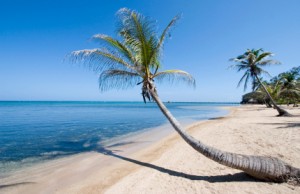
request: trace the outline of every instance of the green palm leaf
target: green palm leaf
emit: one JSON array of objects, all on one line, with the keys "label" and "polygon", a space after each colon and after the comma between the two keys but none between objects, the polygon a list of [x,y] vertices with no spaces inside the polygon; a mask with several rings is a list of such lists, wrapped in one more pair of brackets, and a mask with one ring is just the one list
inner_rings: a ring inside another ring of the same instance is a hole
[{"label": "green palm leaf", "polygon": [[245,73],[239,81],[237,87],[241,87],[240,86],[243,81],[244,81],[244,88],[244,92],[247,88],[247,83],[248,82],[243,80],[246,80],[244,79],[248,80],[249,74],[249,73],[247,70]]},{"label": "green palm leaf", "polygon": [[167,81],[171,83],[172,83],[176,81],[183,81],[187,83],[189,85],[191,85],[195,87],[195,79],[188,73],[184,71],[180,70],[167,70],[165,71],[159,72],[154,75],[153,78],[159,82],[163,81]]},{"label": "green palm leaf", "polygon": [[274,60],[263,60],[265,61],[260,61],[256,63],[260,66],[271,65],[275,65],[279,64],[277,65],[281,64],[281,62]]},{"label": "green palm leaf", "polygon": [[136,68],[130,64],[126,62],[118,52],[108,51],[110,50],[104,49],[101,50],[97,49],[84,49],[86,50],[81,50],[72,52],[70,56],[71,60],[76,63],[80,63],[80,62],[86,65],[92,70],[96,72],[100,72],[107,69],[114,68],[120,68],[120,66],[133,70],[136,70]]},{"label": "green palm leaf", "polygon": [[100,91],[106,91],[110,89],[127,89],[127,88],[135,86],[141,79],[140,75],[136,73],[122,70],[116,69],[111,69],[109,70],[103,71],[99,76],[99,87]]},{"label": "green palm leaf", "polygon": [[107,45],[115,49],[119,52],[122,53],[125,58],[132,63],[135,63],[135,59],[134,59],[132,51],[123,44],[117,40],[107,35],[101,34],[97,34],[92,37],[93,41],[94,40],[105,42]]}]

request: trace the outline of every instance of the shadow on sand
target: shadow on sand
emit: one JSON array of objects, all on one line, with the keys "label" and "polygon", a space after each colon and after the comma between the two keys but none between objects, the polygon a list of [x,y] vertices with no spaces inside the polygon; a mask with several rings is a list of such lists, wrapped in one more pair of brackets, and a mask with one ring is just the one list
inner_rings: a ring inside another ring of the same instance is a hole
[{"label": "shadow on sand", "polygon": [[110,156],[129,162],[142,166],[156,170],[162,173],[169,174],[169,175],[183,178],[191,180],[199,180],[206,181],[211,183],[224,182],[257,182],[257,180],[249,176],[245,173],[242,172],[233,174],[210,176],[202,176],[189,174],[169,169],[152,164],[140,161],[134,159],[119,155],[110,150],[106,149],[102,149],[99,153]]},{"label": "shadow on sand", "polygon": [[32,184],[36,184],[33,182],[19,182],[21,183],[17,183],[2,185],[0,185],[0,190],[3,189],[11,187],[19,186],[23,185]]},{"label": "shadow on sand", "polygon": [[283,122],[279,123],[260,123],[258,124],[267,125],[275,125],[279,126],[277,127],[278,129],[285,128],[294,128],[298,127],[296,128],[300,127],[300,122]]},{"label": "shadow on sand", "polygon": [[210,120],[221,120],[227,117],[214,117],[212,118],[207,119]]}]

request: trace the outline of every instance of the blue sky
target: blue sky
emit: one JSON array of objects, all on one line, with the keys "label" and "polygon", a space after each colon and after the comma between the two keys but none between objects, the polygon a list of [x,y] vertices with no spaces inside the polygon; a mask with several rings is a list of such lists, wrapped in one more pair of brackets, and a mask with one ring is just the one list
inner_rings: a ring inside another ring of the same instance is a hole
[{"label": "blue sky", "polygon": [[158,85],[159,94],[163,100],[180,101],[212,101],[239,102],[244,91],[236,86],[242,75],[234,70],[227,70],[231,63],[227,60],[242,53],[248,48],[260,48],[275,53],[274,59],[281,61],[282,65],[266,67],[267,71],[274,75],[300,65],[299,53],[300,49],[300,0],[250,0],[153,0],[149,1],[127,0],[67,1],[49,0],[37,1],[32,0],[24,1],[11,0],[7,1],[1,0],[0,12],[0,100],[99,100],[103,101],[120,100],[128,100],[132,101],[141,100],[140,89],[139,85],[132,89],[100,93],[98,89],[97,74],[82,67],[63,61],[66,55],[72,51],[88,48],[98,48],[97,44],[88,39],[93,35],[99,33],[115,36],[116,12],[123,7],[133,9],[156,20],[160,32],[176,14],[182,14],[182,18],[172,31],[172,38],[168,40],[164,48],[163,62],[163,69],[180,69],[190,72],[195,78],[197,82],[197,89],[189,88],[182,84],[176,85]]}]

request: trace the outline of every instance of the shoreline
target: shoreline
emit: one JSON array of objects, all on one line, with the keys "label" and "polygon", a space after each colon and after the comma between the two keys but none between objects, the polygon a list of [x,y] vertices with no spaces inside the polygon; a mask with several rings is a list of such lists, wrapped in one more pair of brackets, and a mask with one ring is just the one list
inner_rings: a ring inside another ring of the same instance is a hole
[{"label": "shoreline", "polygon": [[[0,140],[2,148],[0,150],[0,177],[23,167],[31,166],[37,163],[85,152],[93,151],[101,148],[102,145],[115,139],[126,137],[129,132],[130,136],[161,126],[167,122],[166,118],[161,114],[156,104],[152,103],[146,106],[144,103],[128,102],[111,102],[111,104],[100,102],[82,102],[78,103],[68,102],[59,102],[55,101],[50,104],[42,102],[36,105],[35,102],[27,102],[21,105],[17,102],[7,103],[2,103],[3,112],[9,112],[4,117],[0,127],[0,132],[1,136]],[[177,118],[181,121],[188,119],[193,120],[206,119],[220,113],[215,107],[223,106],[222,102],[217,105],[210,105],[203,103],[197,103],[193,105],[189,103],[171,103],[170,108],[177,112]],[[82,112],[87,113],[81,116]],[[27,107],[23,110],[23,105]],[[23,147],[23,151],[18,149]]]},{"label": "shoreline", "polygon": [[[78,155],[91,153],[93,152],[101,152],[101,148],[110,147],[119,147],[123,146],[122,148],[126,149],[126,153],[131,153],[138,150],[146,147],[152,143],[159,141],[160,139],[169,135],[174,131],[167,120],[159,126],[154,127],[146,128],[133,132],[105,140],[98,143],[99,147],[98,151],[97,150],[93,150],[79,153],[63,155],[48,159],[47,158],[43,159],[39,159],[38,157],[26,158],[24,162],[17,162],[13,161],[12,164],[8,164],[7,167],[12,168],[0,174],[0,185],[1,183],[1,179],[9,178],[11,175],[23,173],[21,172],[32,169],[36,166],[46,164],[49,162],[56,161],[66,158],[79,156]],[[180,121],[183,127],[185,127],[191,124],[199,121],[189,118],[185,119],[181,118]],[[214,109],[219,110],[218,113],[214,113],[213,116],[225,115],[229,113],[222,111],[222,107],[213,107]],[[148,138],[147,141],[136,141],[139,139],[143,139],[147,136],[151,136],[151,138]],[[199,122],[207,120],[209,119],[205,118],[211,116],[203,115],[203,117]],[[136,144],[143,148],[136,149],[134,144]],[[9,167],[13,165],[16,167]]]},{"label": "shoreline", "polygon": [[[243,179],[243,182],[231,183],[240,187],[242,183],[256,184],[261,185],[275,185],[272,183],[257,182],[236,170],[221,166],[205,158],[197,153],[182,141],[178,135],[174,132],[156,142],[145,146],[137,150],[123,151],[134,144],[128,144],[116,145],[109,148],[106,153],[88,153],[64,159],[64,161],[41,167],[34,176],[23,179],[19,177],[14,177],[14,183],[0,183],[7,187],[0,187],[0,191],[6,193],[101,193],[105,192],[112,193],[154,193],[161,192],[198,193],[196,192],[220,193],[225,190],[214,192],[214,186],[207,186],[206,190],[201,187],[206,184],[212,184],[208,179],[215,179],[214,176],[225,179]],[[253,135],[258,135],[258,139],[262,139],[259,135],[254,133],[249,130],[249,124],[244,125],[246,117],[255,116],[250,123],[259,119],[256,114],[264,113],[262,116],[272,120],[271,125],[276,120],[275,111],[257,106],[244,106],[229,107],[230,111],[225,117],[211,119],[193,123],[187,126],[189,133],[207,144],[226,151],[245,154],[267,155],[273,152],[257,150],[252,144],[259,144],[258,140],[253,140]],[[287,157],[285,148],[275,152],[275,156],[280,158],[293,165],[299,168],[300,157],[299,152],[300,146],[297,142],[295,147]],[[299,188],[284,184],[274,184],[281,188],[278,193],[285,191],[299,193]],[[248,131],[243,131],[251,134],[251,138],[237,130],[238,126],[234,127],[235,123],[242,124]],[[262,143],[257,147],[273,147],[270,142]],[[183,184],[183,188],[188,190],[177,190],[177,184]],[[293,129],[296,134],[296,140],[300,139],[298,130]],[[217,184],[230,185],[231,181],[229,180],[229,184],[225,181]],[[249,191],[249,187],[246,187],[241,193]],[[295,108],[297,114],[300,116],[300,110]],[[195,187],[194,190],[188,191],[189,187]],[[180,174],[188,178],[180,178]],[[157,188],[154,187],[155,183],[159,185]],[[237,146],[231,142],[238,142]],[[204,165],[204,171],[200,169]],[[265,193],[271,193],[268,189]],[[227,176],[228,172],[233,175]],[[250,191],[255,192],[251,187]],[[255,114],[249,116],[248,113]],[[286,119],[291,120],[294,118],[287,118]],[[220,135],[220,131],[225,134]],[[207,179],[203,175],[207,174]],[[170,180],[173,184],[169,185]],[[195,180],[189,180],[189,177]],[[214,137],[218,138],[217,142]],[[164,184],[163,188],[159,187]],[[292,144],[296,144],[293,140]],[[277,150],[273,148],[272,151]]]},{"label": "shoreline", "polygon": [[[90,158],[97,161],[97,165],[101,165],[101,170],[104,171],[115,168],[118,164],[117,160],[107,157],[105,152],[110,150],[101,150],[99,151],[92,151],[54,158],[54,159],[37,161],[33,163],[24,165],[24,166],[4,174],[0,179],[0,191],[4,191],[8,190],[8,193],[15,193],[24,192],[23,188],[30,187],[31,184],[35,184],[35,181],[27,181],[30,180],[35,180],[37,177],[42,178],[46,178],[51,171],[57,168],[62,168],[62,169],[70,163],[78,163],[78,165],[87,158]],[[102,142],[103,148],[108,148],[116,152],[120,151],[124,155],[133,155],[142,151],[150,147],[175,133],[176,133],[167,120],[165,123],[157,127],[147,128],[140,131],[134,132]],[[209,120],[204,117],[203,120],[185,119],[181,119],[182,126],[186,128]],[[44,189],[38,186],[36,190],[31,190],[30,193],[43,191],[45,193],[53,193],[54,189]],[[229,112],[223,112],[224,107],[218,107],[215,109],[220,109],[219,112],[212,117],[212,119],[221,115],[225,116],[229,114]],[[72,181],[81,181],[72,179]],[[228,106],[232,108],[236,106]]]}]

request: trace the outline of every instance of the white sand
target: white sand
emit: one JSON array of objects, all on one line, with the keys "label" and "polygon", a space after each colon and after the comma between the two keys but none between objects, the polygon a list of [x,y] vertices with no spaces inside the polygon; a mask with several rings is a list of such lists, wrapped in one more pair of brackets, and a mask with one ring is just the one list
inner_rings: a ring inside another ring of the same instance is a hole
[{"label": "white sand", "polygon": [[[116,155],[104,155],[100,153],[93,153],[83,154],[47,163],[4,180],[0,180],[0,193],[129,193],[271,193],[300,193],[300,186],[294,186],[287,184],[268,183],[256,180],[239,171],[218,164],[206,158],[195,151],[181,139],[178,135],[174,133],[154,144],[129,144],[125,146],[111,147]],[[242,154],[270,156],[277,157],[296,167],[300,168],[300,108],[289,108],[291,113],[298,117],[275,117],[276,113],[275,109],[268,109],[263,106],[240,106],[232,109],[231,114],[225,118],[201,122],[190,127],[188,132],[198,139],[211,146],[227,151]],[[139,141],[143,143],[146,138],[150,138],[148,142],[152,142],[150,134],[139,137]],[[145,146],[140,151],[136,152],[136,146]]]}]

